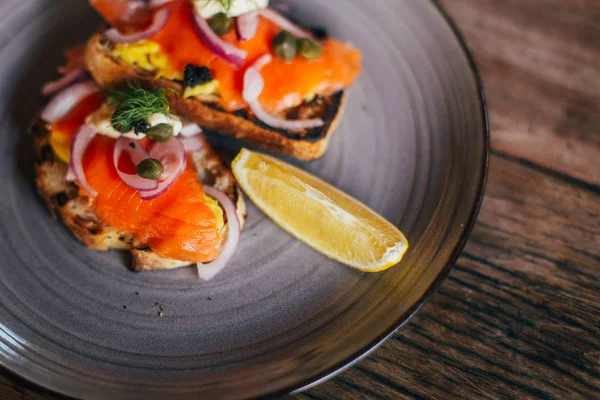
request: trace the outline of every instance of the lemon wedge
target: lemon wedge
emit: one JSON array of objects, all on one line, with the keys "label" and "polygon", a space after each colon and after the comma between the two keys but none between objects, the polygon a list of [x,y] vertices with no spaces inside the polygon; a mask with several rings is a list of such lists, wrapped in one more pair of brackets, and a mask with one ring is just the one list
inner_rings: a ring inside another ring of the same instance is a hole
[{"label": "lemon wedge", "polygon": [[232,170],[238,182],[251,200],[268,216],[283,229],[298,239],[322,254],[348,266],[364,272],[379,272],[397,264],[402,258],[408,248],[408,240],[396,227],[362,203],[320,179],[300,169],[269,156],[243,149],[232,163]]}]

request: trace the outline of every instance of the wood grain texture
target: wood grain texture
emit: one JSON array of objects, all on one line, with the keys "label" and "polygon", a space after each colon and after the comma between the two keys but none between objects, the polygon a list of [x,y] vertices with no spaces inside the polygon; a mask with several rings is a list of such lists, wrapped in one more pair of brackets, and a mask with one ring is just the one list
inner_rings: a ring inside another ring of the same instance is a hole
[{"label": "wood grain texture", "polygon": [[[479,220],[465,251],[445,283],[412,322],[371,356],[343,374],[297,397],[301,399],[492,398],[560,398],[565,399],[600,398],[600,67],[600,2],[596,0],[440,0],[466,37],[483,74],[491,113],[493,153],[488,188]],[[0,399],[55,398],[48,393],[5,372],[0,375]]]},{"label": "wood grain texture", "polygon": [[478,223],[464,252],[447,280],[414,320],[373,355],[346,373],[310,391],[305,398],[320,399],[359,398],[590,398],[598,398],[600,391],[600,303],[597,298],[600,288],[600,252],[598,246],[600,235],[600,196],[596,191],[581,188],[575,184],[533,169],[529,165],[501,156],[493,156],[488,189]]},{"label": "wood grain texture", "polygon": [[600,1],[590,0],[441,0],[444,6],[463,32],[482,73],[489,101],[492,127],[492,146],[496,151],[522,158],[544,167],[596,185],[600,183],[600,81]]}]

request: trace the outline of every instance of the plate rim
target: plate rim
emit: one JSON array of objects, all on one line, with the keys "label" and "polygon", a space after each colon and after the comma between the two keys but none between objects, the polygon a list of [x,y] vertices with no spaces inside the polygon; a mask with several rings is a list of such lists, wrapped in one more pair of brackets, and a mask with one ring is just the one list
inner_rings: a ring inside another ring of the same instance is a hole
[{"label": "plate rim", "polygon": [[[483,123],[483,156],[481,168],[482,174],[477,187],[477,194],[472,209],[460,235],[460,240],[452,251],[451,255],[446,265],[429,286],[424,293],[407,311],[402,314],[382,333],[369,343],[339,363],[323,372],[316,374],[311,377],[273,392],[264,393],[260,397],[274,398],[284,395],[297,395],[332,378],[341,373],[366,357],[376,350],[416,315],[446,279],[462,252],[469,238],[476,223],[483,201],[488,179],[490,156],[491,152],[490,121],[486,95],[481,74],[473,56],[472,52],[467,44],[463,34],[439,0],[429,0],[434,7],[452,31],[468,63],[474,78],[479,96],[480,110]],[[0,367],[5,369],[1,376],[8,377],[10,387],[16,383],[47,394],[54,394],[67,399],[72,398],[68,393],[44,386],[18,373],[0,359]]]}]

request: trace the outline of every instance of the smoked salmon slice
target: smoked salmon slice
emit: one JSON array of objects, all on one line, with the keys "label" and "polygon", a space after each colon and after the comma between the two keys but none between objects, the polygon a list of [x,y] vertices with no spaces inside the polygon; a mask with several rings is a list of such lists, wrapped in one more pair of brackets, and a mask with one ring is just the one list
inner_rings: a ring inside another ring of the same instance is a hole
[{"label": "smoked salmon slice", "polygon": [[86,151],[83,161],[83,165],[88,183],[99,192],[94,201],[94,207],[98,217],[111,226],[126,232],[133,232],[137,241],[147,243],[151,250],[162,257],[195,263],[212,261],[218,257],[220,244],[222,239],[218,229],[216,216],[213,210],[206,202],[203,189],[191,160],[186,169],[165,193],[153,200],[141,200],[138,192],[125,184],[119,177],[113,164],[113,152],[115,140],[104,136],[96,136]]},{"label": "smoked salmon slice", "polygon": [[[193,163],[190,159],[186,169],[165,193],[153,200],[145,201],[140,198],[138,192],[128,186],[119,178],[113,163],[113,152],[116,140],[99,134],[90,144],[83,157],[83,165],[88,183],[100,193],[94,201],[94,208],[99,218],[109,225],[123,232],[134,233],[136,240],[149,246],[151,250],[162,257],[195,263],[212,261],[218,257],[222,238],[215,213],[206,200]],[[68,115],[50,126],[56,143],[64,144],[65,148],[62,152],[68,160],[70,142],[77,131],[85,122],[86,117],[98,110],[105,100],[105,95],[99,92],[85,98],[70,111]],[[124,154],[119,163],[124,171],[134,173],[134,166]],[[152,146],[152,142],[146,138],[139,143],[148,149]]]}]

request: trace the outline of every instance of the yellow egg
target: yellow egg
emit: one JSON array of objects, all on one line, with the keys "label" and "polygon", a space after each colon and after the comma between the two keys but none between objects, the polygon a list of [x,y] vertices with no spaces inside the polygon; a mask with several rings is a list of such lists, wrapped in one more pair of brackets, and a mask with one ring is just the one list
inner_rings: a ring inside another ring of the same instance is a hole
[{"label": "yellow egg", "polygon": [[168,57],[162,50],[158,43],[146,40],[143,40],[138,42],[125,44],[116,44],[112,52],[113,56],[120,58],[124,62],[129,65],[138,67],[150,72],[152,72],[159,76],[169,77],[171,75],[169,68]]},{"label": "yellow egg", "polygon": [[214,213],[216,218],[217,226],[218,230],[222,229],[224,225],[223,211],[218,202],[210,197],[206,195],[204,195],[204,200],[205,198],[206,203],[209,207]]},{"label": "yellow egg", "polygon": [[50,144],[54,152],[58,157],[61,160],[68,164],[70,161],[70,149],[72,138],[59,131],[51,131],[50,136]]},{"label": "yellow egg", "polygon": [[186,86],[183,96],[185,98],[194,97],[200,95],[210,95],[219,93],[219,82],[213,79],[212,81],[202,84],[196,86],[192,88]]},{"label": "yellow egg", "polygon": [[[161,47],[158,43],[148,40],[143,40],[138,42],[125,44],[116,44],[112,52],[113,56],[118,58],[130,66],[136,66],[154,74],[157,77],[162,77],[182,81],[184,80],[184,76],[183,71],[174,71],[170,69],[168,55],[162,51]],[[186,88],[183,98],[193,97],[199,95],[215,95],[219,93],[219,82],[214,80],[205,84],[197,86],[193,88]]]}]

